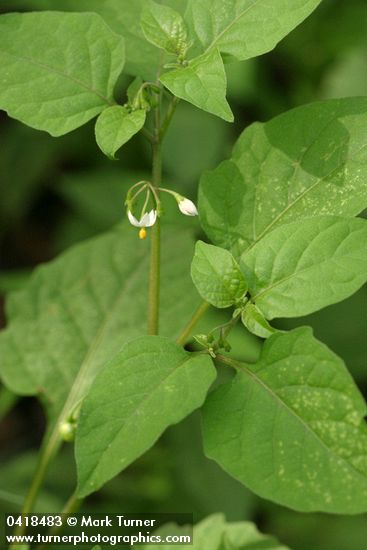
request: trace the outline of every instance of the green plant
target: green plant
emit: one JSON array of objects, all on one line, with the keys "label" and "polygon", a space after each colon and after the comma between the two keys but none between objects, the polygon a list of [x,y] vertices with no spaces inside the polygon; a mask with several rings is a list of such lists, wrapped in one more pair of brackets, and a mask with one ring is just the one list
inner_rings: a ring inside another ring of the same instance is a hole
[{"label": "green plant", "polygon": [[[321,0],[231,1],[196,0],[160,2],[111,0],[84,4],[98,13],[45,12],[3,15],[0,19],[0,107],[29,126],[60,137],[96,117],[96,142],[109,159],[139,130],[152,146],[152,178],[132,183],[125,198],[129,222],[138,227],[142,243],[127,224],[76,247],[36,271],[23,290],[11,294],[7,302],[8,328],[0,334],[1,375],[6,386],[19,395],[38,395],[46,408],[49,422],[36,471],[23,510],[31,512],[48,467],[64,440],[74,440],[79,486],[65,507],[68,511],[147,451],[165,430],[202,405],[204,443],[207,455],[258,495],[301,511],[320,511],[351,514],[367,511],[367,457],[366,406],[343,362],[304,327],[284,333],[271,323],[274,318],[303,316],[349,297],[367,281],[367,221],[356,217],[366,206],[366,98],[321,101],[288,112],[264,124],[254,123],[241,134],[230,158],[202,177],[199,190],[200,224],[213,245],[198,241],[191,267],[192,280],[205,303],[201,303],[188,275],[194,236],[183,228],[165,226],[161,195],[168,192],[184,214],[196,215],[196,205],[162,182],[162,144],[180,98],[229,122],[234,119],[226,98],[225,58],[245,60],[267,52],[317,7]],[[265,341],[259,361],[247,365],[232,358],[227,336],[238,322]],[[205,334],[195,334],[196,324],[209,308],[232,308],[227,322]],[[234,378],[207,394],[217,375],[213,363],[229,366]],[[115,98],[114,88],[122,71],[134,77],[125,98]],[[183,349],[193,335],[201,350]]]}]

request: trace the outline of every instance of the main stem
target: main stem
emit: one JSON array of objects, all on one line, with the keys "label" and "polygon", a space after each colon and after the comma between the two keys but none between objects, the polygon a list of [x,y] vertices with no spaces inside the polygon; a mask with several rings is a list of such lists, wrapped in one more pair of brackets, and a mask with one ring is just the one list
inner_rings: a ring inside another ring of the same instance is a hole
[{"label": "main stem", "polygon": [[[160,222],[159,217],[153,227],[151,233],[150,271],[149,276],[148,309],[148,335],[156,335],[159,331],[159,312],[160,290]],[[159,193],[158,188],[160,187],[162,178],[162,157],[161,148],[160,125],[160,105],[155,108],[155,116],[154,139],[152,145],[152,183],[156,190],[157,194]]]}]

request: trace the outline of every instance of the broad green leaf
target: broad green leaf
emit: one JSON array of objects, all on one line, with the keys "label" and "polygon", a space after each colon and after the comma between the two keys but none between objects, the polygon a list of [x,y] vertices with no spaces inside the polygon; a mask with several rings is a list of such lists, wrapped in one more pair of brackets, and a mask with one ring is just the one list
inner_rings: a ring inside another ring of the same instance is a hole
[{"label": "broad green leaf", "polygon": [[323,101],[294,109],[264,124],[257,123],[246,129],[237,142],[231,160],[223,162],[215,171],[205,173],[201,181],[199,197],[199,209],[203,228],[214,244],[228,248],[238,255],[275,227],[310,216],[332,214],[344,216],[353,216],[361,212],[367,205],[367,98],[354,98],[350,99]]},{"label": "broad green leaf", "polygon": [[170,90],[174,95],[191,103],[197,107],[216,115],[229,122],[233,122],[233,115],[226,99],[226,76],[221,55],[217,49],[212,49],[211,51],[190,61],[188,65],[163,74],[160,79],[164,86]]},{"label": "broad green leaf", "polygon": [[247,329],[253,334],[262,338],[267,338],[278,331],[270,325],[264,317],[256,306],[256,305],[252,303],[248,303],[245,307],[242,313],[241,318],[242,322]]},{"label": "broad green leaf", "polygon": [[113,92],[114,86],[124,66],[124,40],[114,33],[98,15],[93,13],[75,14],[52,12],[41,13],[9,14],[0,16],[0,108],[6,110],[9,115],[37,129],[46,131],[55,136],[60,136],[82,125],[98,114],[106,107],[114,103]]},{"label": "broad green leaf", "polygon": [[300,511],[321,511],[335,513],[361,513],[367,511],[367,430],[364,418],[367,412],[366,404],[342,361],[325,346],[314,338],[310,328],[301,328],[288,333],[277,333],[266,340],[259,362],[251,366],[227,360],[235,366],[238,372],[235,378],[210,394],[203,411],[205,448],[208,456],[216,460],[225,470],[260,496]]},{"label": "broad green leaf", "polygon": [[243,299],[247,291],[247,286],[244,278],[235,259],[227,250],[198,241],[195,248],[195,253],[191,267],[191,276],[196,287],[203,299],[218,308],[225,308],[235,304]]},{"label": "broad green leaf", "polygon": [[177,423],[203,403],[208,389],[215,377],[215,369],[209,356],[191,354],[175,343],[166,338],[150,336],[138,338],[126,344],[95,380],[81,408],[76,439],[76,456],[78,471],[78,492],[80,496],[85,496],[96,490],[130,464],[153,445],[158,438],[169,425]]},{"label": "broad green leaf", "polygon": [[116,105],[108,108],[103,111],[98,118],[96,123],[95,130],[96,140],[99,147],[109,158],[114,159],[116,151],[132,138],[135,134],[139,132],[144,125],[146,117],[146,110],[140,110],[129,112],[125,107]]},{"label": "broad green leaf", "polygon": [[[193,533],[193,550],[288,550],[285,546],[280,545],[274,538],[261,534],[253,523],[247,522],[226,522],[225,517],[221,514],[215,514],[210,516],[194,526]],[[156,531],[162,535],[185,535],[187,532],[184,526],[178,526],[174,524]],[[162,550],[176,550],[177,544],[161,545]],[[142,550],[154,550],[155,545],[143,545]]]},{"label": "broad green leaf", "polygon": [[177,12],[168,6],[160,5],[152,0],[148,0],[143,10],[141,24],[144,35],[147,40],[159,48],[161,48],[170,53],[183,58],[186,52],[188,45],[188,39],[186,25],[181,15]]},{"label": "broad green leaf", "polygon": [[267,319],[278,317],[295,317],[307,314],[342,300],[356,292],[367,280],[367,221],[362,219],[351,219],[328,216],[320,216],[299,221],[279,227],[267,235],[251,249],[243,253],[240,264],[241,269],[245,276],[252,300]]},{"label": "broad green leaf", "polygon": [[[10,294],[7,303],[8,328],[0,333],[0,374],[5,384],[16,393],[24,395],[39,395],[48,408],[49,414],[53,420],[63,421],[86,394],[94,378],[104,365],[115,356],[125,342],[146,332],[147,284],[149,265],[149,237],[146,242],[139,241],[136,231],[130,226],[123,225],[111,232],[74,247],[54,261],[37,269],[24,290]],[[189,265],[193,250],[192,234],[177,229],[163,242],[161,312],[160,330],[162,335],[176,339],[200,302],[189,276]]]},{"label": "broad green leaf", "polygon": [[[17,4],[21,4],[21,9],[54,10],[81,12],[96,12],[106,21],[113,31],[123,36],[126,42],[126,66],[123,71],[134,76],[139,76],[147,80],[155,80],[160,67],[164,62],[160,51],[146,40],[141,29],[141,23],[142,12],[148,0],[51,0],[17,0]],[[186,0],[164,0],[159,3],[169,6],[182,14],[186,6]]]},{"label": "broad green leaf", "polygon": [[221,52],[243,60],[263,54],[273,49],[277,43],[300,23],[320,4],[321,0],[199,0],[189,0],[188,6],[187,17],[193,37],[201,44],[202,49],[206,51],[217,47]]}]

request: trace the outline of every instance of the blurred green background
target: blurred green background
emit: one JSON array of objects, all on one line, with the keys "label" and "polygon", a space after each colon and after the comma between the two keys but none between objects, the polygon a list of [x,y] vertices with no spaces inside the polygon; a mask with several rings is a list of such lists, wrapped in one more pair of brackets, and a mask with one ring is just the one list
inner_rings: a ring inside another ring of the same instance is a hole
[{"label": "blurred green background", "polygon": [[[75,243],[104,231],[124,218],[123,201],[128,187],[149,171],[150,151],[143,137],[137,136],[119,152],[119,162],[107,161],[94,142],[93,122],[67,136],[57,139],[25,127],[0,112],[0,324],[5,325],[3,307],[6,293],[23,285],[35,265],[48,260]],[[201,171],[215,166],[229,155],[234,141],[245,127],[255,120],[264,121],[295,106],[325,98],[367,95],[367,0],[324,0],[319,8],[272,52],[255,60],[227,65],[229,101],[235,114],[235,123],[231,125],[181,102],[164,146],[165,182],[194,200]],[[300,514],[257,498],[203,456],[200,438],[200,417],[197,412],[180,425],[169,429],[154,448],[87,502],[85,506],[92,511],[194,511],[196,521],[216,511],[224,512],[229,520],[247,519],[255,521],[261,530],[275,535],[294,550],[364,550],[367,546],[367,516],[344,517],[321,514]],[[42,409],[34,398],[17,399],[5,389],[0,388],[0,462],[0,511],[18,511],[32,474],[45,423]],[[362,288],[355,296],[342,303],[305,318],[279,323],[288,327],[307,323],[314,327],[315,334],[345,360],[363,393],[367,396],[367,288]],[[39,511],[57,511],[73,490],[75,473],[71,446],[65,446],[50,472],[38,505]],[[245,344],[247,357],[255,357],[260,346],[257,341],[235,331],[232,338],[236,354]],[[0,12],[36,9],[43,3],[36,0],[1,0]],[[123,96],[131,78],[121,77],[119,93]]]}]

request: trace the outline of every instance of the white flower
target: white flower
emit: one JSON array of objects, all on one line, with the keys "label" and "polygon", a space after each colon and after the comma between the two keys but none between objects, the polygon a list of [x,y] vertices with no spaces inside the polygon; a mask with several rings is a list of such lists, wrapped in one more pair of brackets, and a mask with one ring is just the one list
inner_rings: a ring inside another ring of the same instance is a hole
[{"label": "white flower", "polygon": [[185,215],[190,216],[194,216],[198,215],[198,212],[196,206],[192,201],[187,198],[183,197],[181,197],[178,201],[178,205],[181,212]]},{"label": "white flower", "polygon": [[153,209],[149,212],[145,213],[139,221],[134,217],[130,210],[127,211],[128,218],[130,222],[133,226],[141,228],[144,227],[150,227],[154,225],[156,221],[157,217],[157,211]]}]

